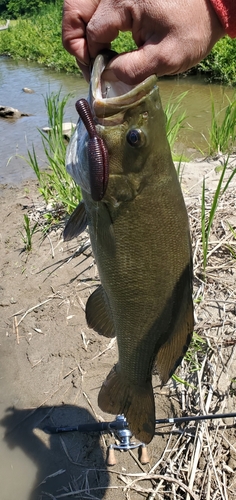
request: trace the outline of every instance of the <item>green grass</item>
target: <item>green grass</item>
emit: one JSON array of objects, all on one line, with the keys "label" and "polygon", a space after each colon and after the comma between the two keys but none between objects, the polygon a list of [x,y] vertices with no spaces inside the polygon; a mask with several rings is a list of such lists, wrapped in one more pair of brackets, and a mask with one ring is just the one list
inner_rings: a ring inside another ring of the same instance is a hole
[{"label": "green grass", "polygon": [[213,196],[211,206],[207,217],[206,212],[206,183],[204,177],[202,187],[201,210],[201,232],[202,240],[203,262],[203,278],[206,279],[206,272],[208,252],[209,240],[213,223],[220,198],[226,191],[233,177],[236,173],[236,169],[233,169],[223,187],[223,183],[228,166],[229,158],[229,154],[225,159],[222,170],[216,189]]},{"label": "green grass", "polygon": [[[201,363],[198,358],[204,355],[207,349],[207,341],[195,332],[193,332],[192,340],[188,349],[184,357],[184,359],[188,365],[188,369],[189,373],[193,373],[201,369]],[[172,379],[179,383],[183,384],[185,386],[194,388],[193,385],[189,383],[178,375],[172,375]]]},{"label": "green grass", "polygon": [[21,19],[20,17],[14,27],[10,22],[10,29],[0,32],[0,54],[7,54],[16,59],[23,59],[36,62],[41,65],[52,68],[58,71],[62,70],[71,73],[81,73],[78,67],[74,57],[67,53],[62,44],[61,35],[62,2],[56,2],[55,5],[51,4],[44,7],[40,14],[33,16],[29,19]]},{"label": "green grass", "polygon": [[206,58],[197,65],[195,69],[206,76],[210,82],[219,82],[231,86],[235,86],[236,82],[236,39],[232,39],[226,36],[219,40],[210,53]]},{"label": "green grass", "polygon": [[209,138],[208,142],[209,150],[209,154],[212,155],[216,153],[224,153],[233,152],[236,147],[236,98],[232,101],[226,96],[228,101],[228,105],[219,111],[216,111],[215,106],[213,99],[211,105],[211,128],[209,131]]},{"label": "green grass", "polygon": [[131,51],[137,48],[136,44],[135,43],[132,38],[132,36],[130,32],[119,32],[119,34],[117,38],[112,42],[111,47],[114,50],[119,53]]},{"label": "green grass", "polygon": [[48,168],[45,170],[40,170],[34,147],[28,153],[28,162],[36,174],[39,184],[39,191],[43,198],[46,204],[50,203],[59,210],[63,209],[66,213],[71,214],[81,199],[81,191],[79,186],[77,186],[71,177],[67,172],[65,166],[65,160],[67,143],[63,134],[63,120],[65,107],[68,100],[72,95],[69,94],[61,99],[61,92],[49,94],[45,98],[45,102],[48,118],[48,123],[51,130],[47,133],[40,130],[44,152],[46,156]]},{"label": "green grass", "polygon": [[185,91],[178,96],[174,98],[172,94],[170,96],[164,110],[166,117],[166,131],[168,140],[170,145],[171,151],[173,151],[176,140],[181,129],[185,126],[184,124],[186,117],[186,111],[181,111],[182,102],[186,95],[187,95],[188,91]]},{"label": "green grass", "polygon": [[31,228],[30,221],[28,215],[24,215],[24,219],[23,230],[25,231],[20,231],[21,236],[24,244],[24,251],[28,251],[27,252],[31,251],[32,247],[32,240],[33,234],[36,232],[38,225],[37,221]]}]

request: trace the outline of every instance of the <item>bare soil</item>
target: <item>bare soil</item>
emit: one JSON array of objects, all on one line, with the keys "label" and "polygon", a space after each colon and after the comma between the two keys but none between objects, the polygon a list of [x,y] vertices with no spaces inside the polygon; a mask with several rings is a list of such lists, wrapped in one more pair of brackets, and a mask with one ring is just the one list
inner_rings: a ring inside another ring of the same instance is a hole
[{"label": "bare soil", "polygon": [[[198,424],[158,426],[156,434],[148,448],[149,464],[143,466],[138,459],[138,449],[128,452],[115,451],[116,465],[109,467],[106,462],[108,445],[116,443],[116,438],[110,434],[72,432],[60,434],[45,433],[45,426],[72,426],[100,421],[113,421],[114,417],[102,413],[97,404],[97,395],[101,384],[117,358],[116,342],[100,336],[86,326],[84,310],[87,298],[99,282],[96,265],[92,255],[87,232],[73,242],[65,243],[62,238],[63,223],[43,237],[42,229],[45,224],[45,206],[39,195],[36,181],[27,181],[20,187],[0,186],[1,247],[0,316],[0,476],[1,500],[35,500],[80,498],[89,499],[164,499],[185,498],[234,500],[236,492],[235,472],[236,464],[236,437],[234,419],[221,419]],[[201,237],[201,195],[202,177],[206,176],[207,212],[221,173],[214,168],[222,163],[219,159],[215,162],[186,163],[182,175],[182,186],[189,214],[192,235],[195,274],[194,287],[196,333],[192,346],[178,371],[178,377],[186,382],[172,380],[161,390],[157,374],[153,378],[157,418],[206,413],[235,412],[236,370],[235,334],[236,228],[235,177],[220,200],[210,241],[206,281],[203,280]],[[38,220],[38,231],[32,236],[32,251],[24,251],[23,214],[28,214],[33,224]],[[230,162],[229,173],[235,166],[235,162]]]}]

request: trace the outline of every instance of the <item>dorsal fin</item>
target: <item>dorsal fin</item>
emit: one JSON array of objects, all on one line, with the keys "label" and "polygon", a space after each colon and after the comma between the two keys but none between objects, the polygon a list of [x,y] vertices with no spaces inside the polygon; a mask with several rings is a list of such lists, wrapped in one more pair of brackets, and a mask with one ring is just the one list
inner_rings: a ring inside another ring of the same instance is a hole
[{"label": "dorsal fin", "polygon": [[156,359],[156,367],[157,369],[163,384],[165,384],[172,375],[180,363],[188,348],[192,338],[193,328],[193,306],[192,301],[190,301],[185,315],[180,317],[177,321],[174,329],[172,334],[166,343],[163,344],[159,350]]},{"label": "dorsal fin", "polygon": [[192,294],[192,262],[191,258],[176,283],[168,302],[167,301],[164,317],[167,312],[170,318],[167,330],[164,330],[158,342],[159,344],[157,351],[155,363],[156,368],[160,376],[162,383],[165,384],[172,375],[180,363],[188,348],[191,340],[194,326]]}]

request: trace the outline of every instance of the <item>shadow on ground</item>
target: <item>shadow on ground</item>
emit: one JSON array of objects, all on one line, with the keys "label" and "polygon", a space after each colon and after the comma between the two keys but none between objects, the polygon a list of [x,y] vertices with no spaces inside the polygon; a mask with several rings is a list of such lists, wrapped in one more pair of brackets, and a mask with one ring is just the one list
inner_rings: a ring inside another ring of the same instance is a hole
[{"label": "shadow on ground", "polygon": [[[37,410],[9,408],[0,423],[5,429],[5,435],[4,439],[11,450],[17,447],[23,451],[25,456],[33,462],[37,470],[34,486],[29,491],[29,496],[24,500],[41,500],[62,498],[66,499],[73,497],[72,491],[77,492],[76,498],[95,498],[102,499],[105,494],[105,489],[109,484],[109,477],[106,469],[105,460],[100,444],[99,433],[88,433],[72,432],[60,434],[48,434],[43,431],[46,426],[75,426],[79,424],[94,423],[94,418],[87,410],[71,405],[53,407],[43,407]],[[27,473],[26,477],[22,477],[22,481],[27,481]],[[11,476],[9,472],[9,481],[11,481]]]}]

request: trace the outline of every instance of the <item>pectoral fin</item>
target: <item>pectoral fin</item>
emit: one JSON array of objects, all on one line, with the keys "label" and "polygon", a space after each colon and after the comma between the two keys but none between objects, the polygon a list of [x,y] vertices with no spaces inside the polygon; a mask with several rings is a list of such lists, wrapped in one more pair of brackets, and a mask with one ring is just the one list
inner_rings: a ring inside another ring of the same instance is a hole
[{"label": "pectoral fin", "polygon": [[87,223],[87,215],[86,213],[84,201],[82,200],[71,215],[64,229],[63,235],[64,239],[64,241],[69,241],[74,238],[78,236],[86,229]]},{"label": "pectoral fin", "polygon": [[101,285],[91,294],[88,300],[86,306],[86,319],[89,327],[94,329],[98,333],[106,337],[115,337],[116,334],[113,321],[112,319],[112,315],[108,299],[105,291]]}]

